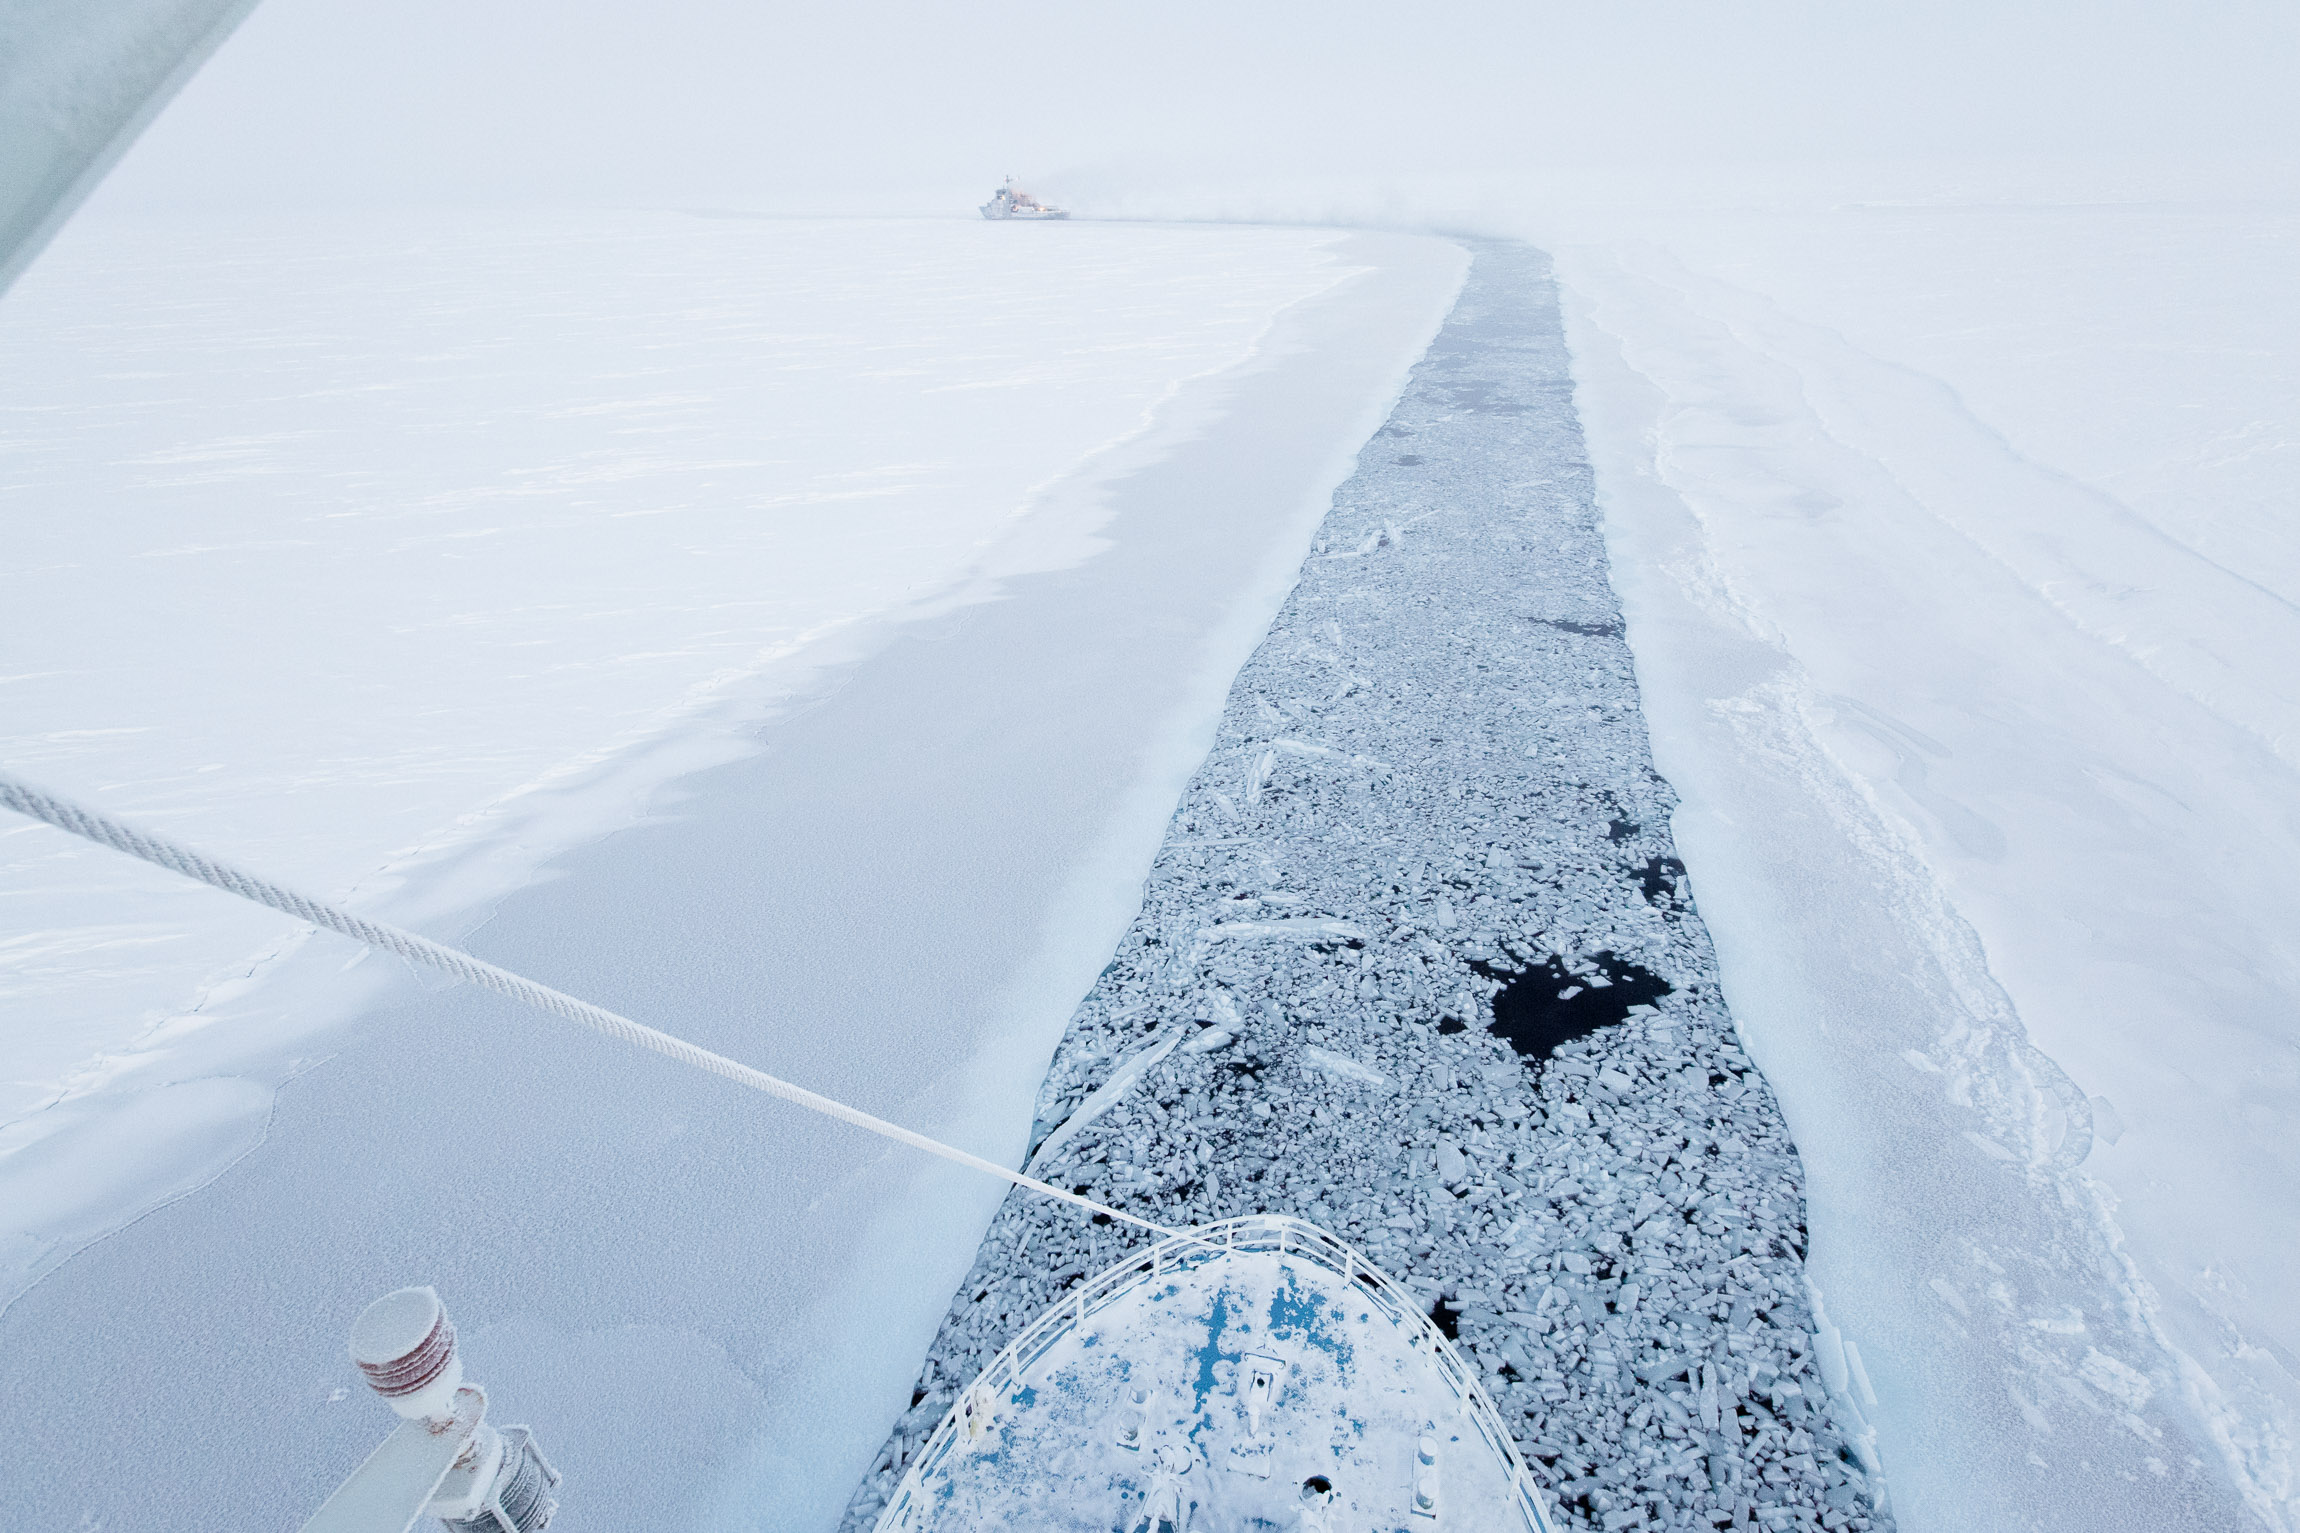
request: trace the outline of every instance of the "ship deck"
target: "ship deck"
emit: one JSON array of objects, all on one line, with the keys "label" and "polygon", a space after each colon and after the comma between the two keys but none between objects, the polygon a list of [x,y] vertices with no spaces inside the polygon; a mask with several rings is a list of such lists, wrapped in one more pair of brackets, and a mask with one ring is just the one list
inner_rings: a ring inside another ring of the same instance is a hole
[{"label": "ship deck", "polygon": [[878,1524],[880,1533],[988,1528],[1237,1530],[1299,1527],[1341,1533],[1433,1533],[1438,1527],[1549,1533],[1539,1494],[1493,1408],[1456,1352],[1411,1297],[1346,1246],[1300,1220],[1258,1215],[1224,1222],[1160,1244],[1085,1282],[1015,1339],[963,1395],[926,1445]]}]

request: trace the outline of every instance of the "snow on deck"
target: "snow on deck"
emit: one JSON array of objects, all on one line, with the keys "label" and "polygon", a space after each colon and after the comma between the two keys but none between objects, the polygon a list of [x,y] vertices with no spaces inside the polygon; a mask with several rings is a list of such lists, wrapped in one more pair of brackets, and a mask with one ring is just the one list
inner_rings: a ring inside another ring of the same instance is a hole
[{"label": "snow on deck", "polygon": [[1250,1216],[1160,1242],[1077,1287],[1011,1342],[965,1392],[919,1454],[878,1525],[878,1533],[1013,1526],[1051,1529],[1155,1528],[1162,1516],[1203,1533],[1264,1528],[1430,1533],[1441,1527],[1486,1533],[1548,1533],[1549,1524],[1522,1460],[1476,1378],[1412,1298],[1346,1246],[1294,1219]]}]

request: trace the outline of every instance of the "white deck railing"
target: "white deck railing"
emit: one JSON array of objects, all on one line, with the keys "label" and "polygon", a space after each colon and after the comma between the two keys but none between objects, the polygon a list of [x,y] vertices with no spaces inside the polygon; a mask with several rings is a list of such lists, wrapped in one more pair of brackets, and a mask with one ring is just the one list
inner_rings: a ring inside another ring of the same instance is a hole
[{"label": "white deck railing", "polygon": [[1054,1344],[1133,1286],[1236,1253],[1272,1252],[1284,1259],[1307,1261],[1362,1286],[1385,1316],[1409,1332],[1409,1344],[1432,1355],[1439,1375],[1491,1451],[1507,1466],[1513,1505],[1522,1516],[1524,1533],[1553,1533],[1545,1505],[1512,1436],[1469,1365],[1408,1292],[1351,1247],[1316,1226],[1288,1216],[1264,1214],[1223,1220],[1160,1242],[1087,1279],[1015,1336],[961,1395],[916,1455],[875,1526],[875,1533],[904,1533],[915,1510],[923,1509],[922,1486],[961,1444],[988,1427],[1002,1401],[1025,1382],[1028,1371]]}]

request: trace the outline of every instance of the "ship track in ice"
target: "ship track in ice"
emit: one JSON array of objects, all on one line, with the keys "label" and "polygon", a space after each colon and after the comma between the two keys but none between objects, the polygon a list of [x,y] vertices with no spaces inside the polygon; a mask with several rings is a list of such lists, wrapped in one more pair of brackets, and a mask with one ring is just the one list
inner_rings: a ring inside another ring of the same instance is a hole
[{"label": "ship track in ice", "polygon": [[[1654,771],[1605,554],[1547,259],[1522,245],[1480,245],[1460,300],[1328,515],[1295,590],[1232,689],[1214,747],[1188,787],[1146,883],[1142,910],[1068,1027],[1039,1098],[1036,1172],[1172,1226],[1280,1212],[1329,1228],[1412,1291],[1480,1376],[1563,1528],[1712,1527],[1882,1529],[1858,1388],[1804,1286],[1802,1172],[1772,1091],[1739,1048],[1667,826],[1675,799]],[[964,1388],[1034,1319],[1147,1238],[1010,1196],[933,1344],[912,1403],[850,1504],[848,1527],[868,1527]]]}]

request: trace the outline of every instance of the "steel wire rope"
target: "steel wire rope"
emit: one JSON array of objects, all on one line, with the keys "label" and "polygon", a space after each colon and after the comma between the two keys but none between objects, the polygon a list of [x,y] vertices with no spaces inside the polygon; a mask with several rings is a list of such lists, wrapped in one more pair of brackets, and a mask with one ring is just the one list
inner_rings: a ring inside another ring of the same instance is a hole
[{"label": "steel wire rope", "polygon": [[998,1178],[1037,1194],[1171,1238],[1194,1237],[1063,1189],[898,1125],[387,923],[367,919],[256,876],[166,838],[141,831],[9,775],[0,772],[0,804],[79,837],[280,912],[521,1001],[540,1010],[880,1136]]}]

